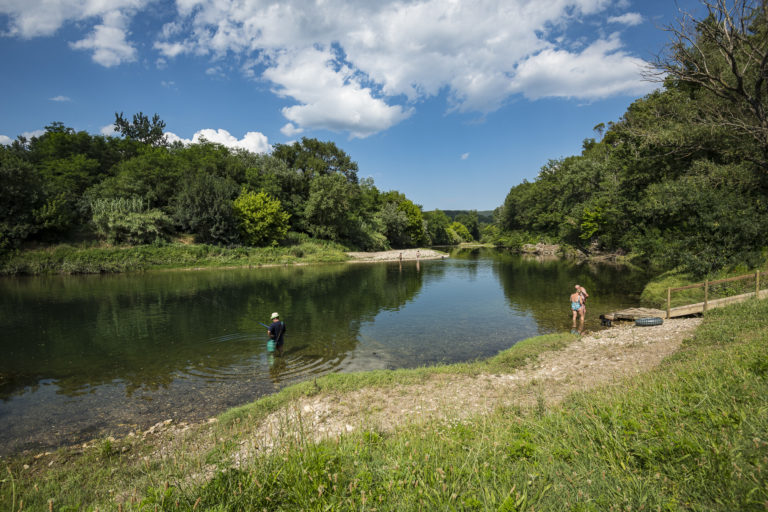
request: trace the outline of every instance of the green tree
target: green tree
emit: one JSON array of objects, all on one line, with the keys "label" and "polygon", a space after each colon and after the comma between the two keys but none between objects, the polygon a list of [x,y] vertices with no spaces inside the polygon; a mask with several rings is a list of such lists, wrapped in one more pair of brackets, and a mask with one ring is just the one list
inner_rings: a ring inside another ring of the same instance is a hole
[{"label": "green tree", "polygon": [[380,217],[384,223],[385,229],[384,234],[394,247],[411,247],[429,243],[424,220],[420,207],[407,199],[405,195],[396,191],[390,191],[382,194],[381,199],[384,204]]},{"label": "green tree", "polygon": [[453,244],[453,239],[449,231],[451,222],[447,215],[442,211],[438,209],[430,212],[424,212],[423,216],[426,221],[428,234],[433,245],[446,245]]},{"label": "green tree", "polygon": [[246,244],[257,246],[270,244],[275,245],[287,235],[289,215],[282,208],[279,200],[271,198],[267,193],[243,190],[234,202],[234,212],[239,223],[239,227],[242,239]]},{"label": "green tree", "polygon": [[39,176],[31,164],[18,157],[9,149],[0,147],[0,209],[0,253],[16,248],[23,241],[39,229],[35,216],[35,210],[43,204],[43,197],[42,184]]},{"label": "green tree", "polygon": [[323,142],[313,138],[302,138],[300,142],[296,142],[290,145],[276,144],[273,149],[272,155],[286,162],[289,168],[299,171],[310,180],[316,177],[336,173],[343,175],[350,183],[358,183],[357,175],[358,165],[344,151],[340,149],[332,142]]},{"label": "green tree", "polygon": [[697,107],[696,123],[717,129],[727,127],[725,134],[731,143],[741,147],[745,138],[755,143],[757,152],[743,154],[765,170],[768,166],[768,8],[765,2],[754,0],[701,0],[706,16],[698,17],[691,11],[682,11],[677,24],[665,28],[671,37],[666,49],[655,62],[659,80],[682,83],[690,90],[700,91]]},{"label": "green tree", "polygon": [[113,175],[108,177],[87,190],[85,194],[88,203],[98,198],[104,198],[115,199],[123,197],[141,197],[146,203],[170,213],[172,200],[179,189],[181,177],[190,166],[176,154],[163,147],[142,146],[136,156],[118,163],[112,170]]},{"label": "green tree", "polygon": [[180,189],[173,202],[174,218],[183,230],[193,233],[199,242],[226,245],[234,245],[240,241],[238,221],[234,211],[233,201],[239,190],[238,185],[229,179],[211,175],[204,172],[192,171],[187,171],[180,181]]},{"label": "green tree", "polygon": [[133,115],[132,121],[128,121],[122,113],[115,113],[115,120],[114,124],[115,130],[128,139],[135,140],[153,146],[165,146],[167,143],[164,133],[166,123],[160,119],[159,115],[155,113],[151,120],[146,115],[141,112]]},{"label": "green tree", "polygon": [[337,241],[348,236],[352,228],[352,221],[357,203],[356,197],[359,190],[357,186],[348,182],[340,173],[316,177],[311,183],[309,197],[305,204],[304,215],[309,233],[319,238]]},{"label": "green tree", "polygon": [[456,216],[455,220],[459,222],[465,226],[471,235],[474,240],[480,240],[480,225],[479,218],[477,210],[470,210],[470,211]]}]

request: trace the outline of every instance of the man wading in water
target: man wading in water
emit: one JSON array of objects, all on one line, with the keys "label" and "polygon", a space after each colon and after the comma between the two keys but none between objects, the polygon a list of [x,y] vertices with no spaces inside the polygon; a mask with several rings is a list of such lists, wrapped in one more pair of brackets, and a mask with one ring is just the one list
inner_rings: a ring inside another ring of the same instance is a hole
[{"label": "man wading in water", "polygon": [[275,340],[275,345],[279,356],[282,356],[284,341],[284,334],[286,330],[285,322],[280,321],[278,312],[274,312],[271,316],[272,323],[268,328],[268,334],[271,339]]}]

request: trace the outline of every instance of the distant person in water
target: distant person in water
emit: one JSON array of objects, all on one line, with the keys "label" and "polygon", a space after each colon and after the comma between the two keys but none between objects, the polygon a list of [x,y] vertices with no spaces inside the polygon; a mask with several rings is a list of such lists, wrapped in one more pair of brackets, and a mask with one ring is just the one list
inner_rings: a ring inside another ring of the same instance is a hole
[{"label": "distant person in water", "polygon": [[284,341],[284,334],[286,331],[285,323],[281,321],[277,312],[274,312],[271,316],[271,324],[268,328],[268,336],[275,341],[275,345],[278,355],[282,356]]},{"label": "distant person in water", "polygon": [[576,283],[575,288],[576,292],[581,296],[582,310],[583,311],[582,316],[586,316],[586,302],[589,295],[584,287]]},{"label": "distant person in water", "polygon": [[570,305],[572,312],[572,329],[576,330],[577,321],[577,317],[579,318],[579,322],[580,326],[579,330],[583,330],[584,320],[584,312],[585,308],[583,303],[583,299],[581,295],[578,291],[576,291],[570,295]]}]

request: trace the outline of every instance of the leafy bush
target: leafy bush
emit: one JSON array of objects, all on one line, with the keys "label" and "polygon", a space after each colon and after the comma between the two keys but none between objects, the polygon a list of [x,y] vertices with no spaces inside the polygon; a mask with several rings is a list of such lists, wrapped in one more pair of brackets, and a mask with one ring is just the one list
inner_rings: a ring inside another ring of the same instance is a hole
[{"label": "leafy bush", "polygon": [[238,220],[234,213],[233,200],[238,190],[237,185],[229,179],[214,176],[204,172],[194,172],[185,176],[181,183],[181,188],[175,199],[174,208],[174,217],[183,229],[195,234],[198,242],[225,245],[232,245],[239,242]]},{"label": "leafy bush", "polygon": [[24,240],[39,229],[35,219],[34,211],[41,202],[43,196],[39,176],[31,165],[18,157],[12,155],[10,151],[0,148],[0,213],[0,253],[15,248]]},{"label": "leafy bush", "polygon": [[288,222],[290,215],[283,210],[280,201],[272,198],[264,192],[243,191],[234,201],[234,212],[239,223],[239,227],[242,239],[247,244],[257,246],[270,244],[275,245],[286,236],[288,229]]},{"label": "leafy bush", "polygon": [[157,209],[147,209],[144,205],[144,201],[140,198],[120,198],[118,199],[96,199],[91,203],[92,217],[92,222],[98,234],[112,243],[144,244],[166,239],[168,229],[171,223],[167,215]]},{"label": "leafy bush", "polygon": [[469,242],[474,240],[468,229],[464,225],[456,221],[451,224],[450,228],[459,238],[461,242]]}]

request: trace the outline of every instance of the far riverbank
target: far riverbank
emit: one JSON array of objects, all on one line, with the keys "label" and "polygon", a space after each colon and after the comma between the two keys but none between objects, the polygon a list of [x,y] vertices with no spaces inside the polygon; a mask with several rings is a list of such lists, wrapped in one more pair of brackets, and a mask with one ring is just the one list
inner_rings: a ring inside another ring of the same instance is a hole
[{"label": "far riverbank", "polygon": [[447,253],[424,248],[407,249],[376,252],[349,252],[345,247],[332,242],[308,239],[290,246],[262,247],[241,247],[231,248],[201,244],[178,243],[154,246],[73,246],[65,244],[42,248],[23,250],[0,259],[0,276],[23,275],[79,274],[99,274],[157,270],[172,270],[214,268],[244,268],[325,263],[428,260],[448,257]]}]

